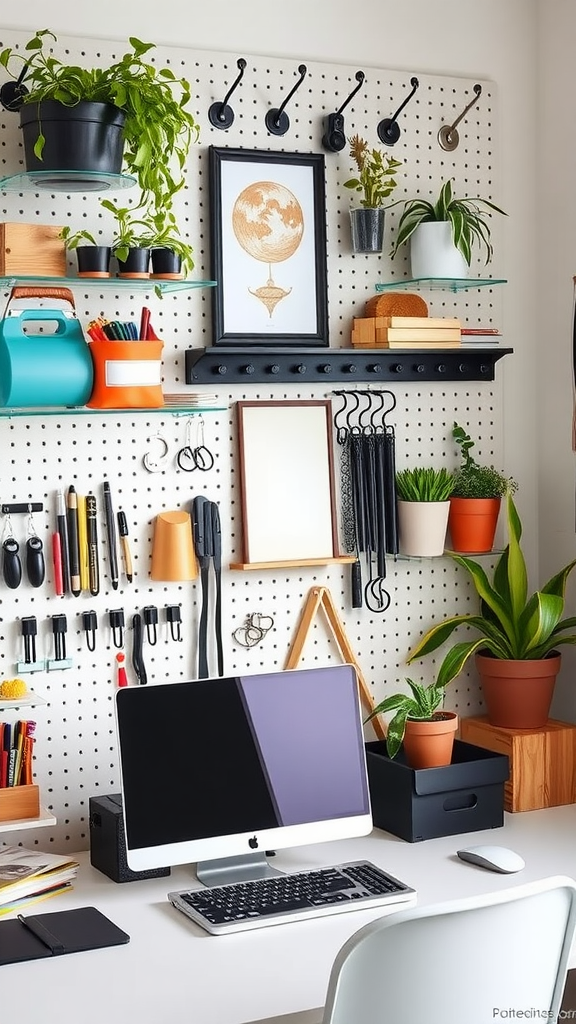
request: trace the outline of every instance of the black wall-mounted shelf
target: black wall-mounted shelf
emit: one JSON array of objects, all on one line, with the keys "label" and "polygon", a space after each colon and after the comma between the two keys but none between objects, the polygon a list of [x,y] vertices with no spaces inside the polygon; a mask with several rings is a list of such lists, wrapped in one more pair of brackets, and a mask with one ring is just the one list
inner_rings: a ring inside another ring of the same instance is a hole
[{"label": "black wall-mounted shelf", "polygon": [[188,349],[185,354],[186,384],[306,383],[324,381],[459,381],[494,380],[496,362],[514,350],[502,347],[481,347],[476,345],[457,349],[396,350],[382,349],[365,350],[324,348],[304,348],[282,349],[255,347],[246,348],[217,346],[200,349]]}]

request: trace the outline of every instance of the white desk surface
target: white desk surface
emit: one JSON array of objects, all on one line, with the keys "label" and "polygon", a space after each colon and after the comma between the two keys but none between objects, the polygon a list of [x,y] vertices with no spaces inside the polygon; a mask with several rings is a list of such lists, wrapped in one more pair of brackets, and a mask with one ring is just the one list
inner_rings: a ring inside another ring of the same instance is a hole
[{"label": "white desk surface", "polygon": [[[200,1024],[237,1024],[322,1006],[329,972],[338,949],[355,930],[382,914],[381,910],[361,911],[219,937],[209,936],[166,901],[167,891],[190,886],[194,876],[188,867],[174,868],[170,877],[117,885],[90,866],[88,853],[78,855],[81,866],[73,891],[32,907],[24,913],[41,913],[94,905],[132,937],[126,945],[0,968],[0,1008],[2,1020],[26,1024]],[[576,877],[576,804],[545,810],[506,815],[504,828],[411,844],[377,830],[366,838],[278,852],[274,862],[278,868],[291,871],[357,859],[370,859],[418,890],[420,905],[506,888],[537,878],[559,874]],[[516,875],[499,875],[460,861],[454,854],[459,847],[483,842],[507,846],[517,851],[526,860],[526,868]],[[310,1024],[318,1015],[300,1014],[300,1024]],[[570,964],[576,967],[576,949]]]}]

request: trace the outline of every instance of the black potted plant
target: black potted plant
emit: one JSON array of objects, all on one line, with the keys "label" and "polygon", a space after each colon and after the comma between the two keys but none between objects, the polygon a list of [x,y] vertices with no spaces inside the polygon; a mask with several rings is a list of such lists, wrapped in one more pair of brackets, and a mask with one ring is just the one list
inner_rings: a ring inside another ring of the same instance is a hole
[{"label": "black potted plant", "polygon": [[171,210],[163,210],[151,217],[153,225],[150,237],[152,277],[156,279],[179,279],[187,276],[194,269],[193,247],[182,239],[175,217]]},{"label": "black potted plant", "polygon": [[77,264],[77,272],[79,277],[110,277],[111,246],[99,244],[91,233],[84,229],[73,232],[69,226],[65,226],[58,236],[63,239],[67,250],[76,254]]},{"label": "black potted plant", "polygon": [[[50,47],[58,38],[48,29],[37,31],[21,51],[9,47],[0,51],[0,63],[16,81],[9,92],[9,109],[19,109],[24,139],[26,167],[29,172],[85,172],[79,187],[85,190],[101,187],[97,180],[104,174],[118,174],[123,170],[136,178],[142,192],[152,197],[156,208],[169,208],[174,195],[183,184],[182,171],[191,144],[198,137],[198,126],[194,117],[187,109],[191,96],[189,83],[183,78],[177,78],[171,68],[149,63],[144,57],[156,45],[130,37],[130,50],[107,68],[86,68],[66,64]],[[57,174],[51,173],[52,188]]]},{"label": "black potted plant", "polygon": [[506,494],[516,492],[518,483],[512,478],[507,476],[492,465],[479,464],[470,453],[475,444],[465,429],[455,422],[453,426],[452,435],[460,451],[461,463],[455,474],[450,500],[449,525],[452,549],[460,553],[484,553],[492,550],[500,510],[501,500]]},{"label": "black potted plant", "polygon": [[115,216],[115,225],[111,248],[113,256],[118,260],[118,277],[148,278],[150,274],[151,241],[153,232],[153,220],[148,210],[137,207],[120,207],[111,200],[103,199],[101,205]]},{"label": "black potted plant", "polygon": [[360,207],[350,211],[353,251],[357,253],[382,252],[385,216],[384,202],[397,185],[394,175],[402,163],[377,149],[370,149],[367,142],[356,134],[350,140],[350,155],[357,167],[357,175],[344,182],[344,187],[361,194]]}]

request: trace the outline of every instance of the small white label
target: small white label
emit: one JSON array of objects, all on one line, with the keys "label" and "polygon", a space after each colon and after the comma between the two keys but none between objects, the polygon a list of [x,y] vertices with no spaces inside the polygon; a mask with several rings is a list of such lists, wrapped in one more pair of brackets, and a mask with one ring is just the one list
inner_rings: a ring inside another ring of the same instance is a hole
[{"label": "small white label", "polygon": [[161,360],[106,360],[105,365],[105,382],[108,387],[131,387],[161,385]]}]

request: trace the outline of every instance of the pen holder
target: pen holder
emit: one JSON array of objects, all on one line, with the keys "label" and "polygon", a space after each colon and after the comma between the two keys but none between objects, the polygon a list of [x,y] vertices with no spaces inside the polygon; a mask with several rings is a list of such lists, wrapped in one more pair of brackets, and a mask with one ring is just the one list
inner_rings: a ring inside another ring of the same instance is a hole
[{"label": "pen holder", "polygon": [[38,818],[40,813],[39,794],[39,787],[35,785],[21,785],[12,787],[0,789],[0,822],[25,820]]},{"label": "pen holder", "polygon": [[110,409],[133,408],[158,408],[164,405],[162,386],[162,354],[163,344],[160,340],[146,341],[103,341],[97,340],[91,342],[89,346],[94,368],[94,384],[91,396],[87,404],[89,408]]},{"label": "pen holder", "polygon": [[187,581],[198,578],[198,566],[194,550],[191,517],[186,511],[169,511],[158,514],[155,521],[150,575],[153,580],[162,581]]}]

